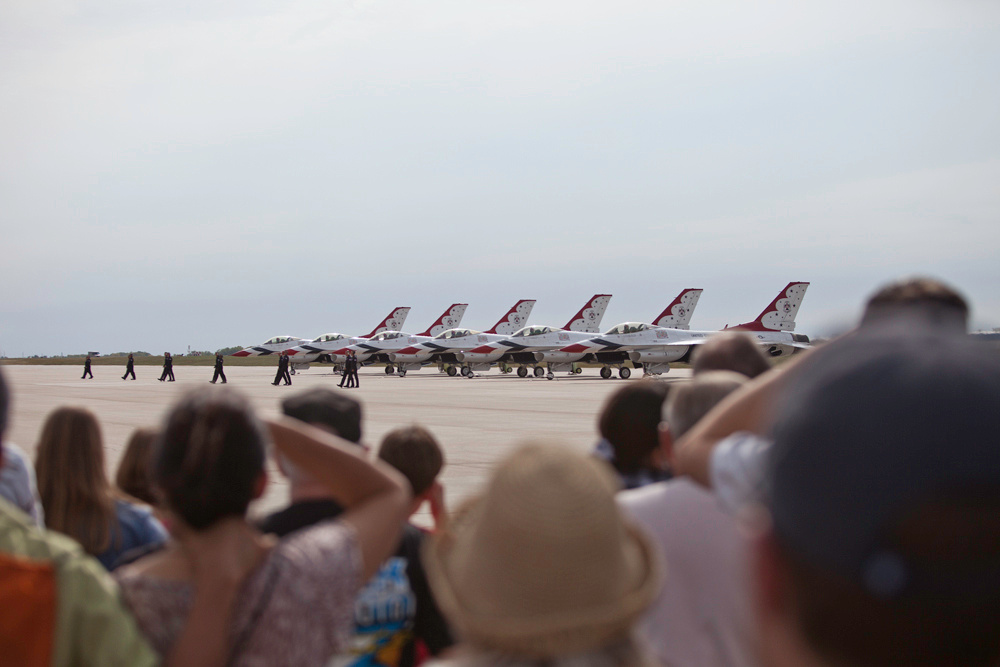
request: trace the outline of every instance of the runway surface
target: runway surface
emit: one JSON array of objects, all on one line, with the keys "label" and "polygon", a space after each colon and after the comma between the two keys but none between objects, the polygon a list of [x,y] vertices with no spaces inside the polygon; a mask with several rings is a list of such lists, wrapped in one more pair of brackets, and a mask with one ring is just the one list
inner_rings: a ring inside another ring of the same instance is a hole
[{"label": "runway surface", "polygon": [[[343,390],[363,404],[363,440],[375,449],[385,433],[398,426],[418,423],[432,430],[445,451],[446,465],[442,477],[450,509],[480,488],[493,465],[518,443],[529,438],[553,438],[581,451],[590,451],[597,440],[596,418],[606,396],[624,384],[641,380],[600,379],[596,368],[577,376],[558,375],[552,380],[501,375],[495,371],[471,379],[441,375],[435,368],[410,373],[404,378],[386,375],[379,369],[361,369],[361,389]],[[81,380],[82,366],[3,366],[3,371],[13,393],[11,421],[5,438],[33,456],[43,420],[52,409],[62,405],[84,406],[95,412],[102,426],[109,475],[113,475],[127,438],[135,427],[158,425],[173,402],[186,390],[207,385],[213,374],[212,367],[175,367],[176,383],[158,382],[160,368],[136,366],[137,381],[121,381],[123,367],[94,366],[94,380]],[[324,368],[316,367],[293,376],[293,386],[271,386],[276,369],[267,367],[227,367],[228,386],[246,394],[262,416],[278,415],[280,399],[304,388],[319,386],[335,388],[341,379]],[[268,493],[253,507],[253,513],[267,512],[286,503],[287,485],[273,466]],[[668,383],[690,377],[686,368],[659,377]]]}]

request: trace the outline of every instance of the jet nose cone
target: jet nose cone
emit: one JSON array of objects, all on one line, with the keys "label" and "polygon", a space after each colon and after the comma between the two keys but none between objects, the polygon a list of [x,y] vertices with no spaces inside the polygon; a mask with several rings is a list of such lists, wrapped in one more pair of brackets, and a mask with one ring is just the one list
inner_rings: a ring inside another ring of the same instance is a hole
[{"label": "jet nose cone", "polygon": [[578,343],[577,343],[562,348],[558,351],[568,353],[581,353],[586,352],[590,349],[588,346]]},{"label": "jet nose cone", "polygon": [[470,350],[470,353],[477,354],[489,354],[497,349],[490,345],[483,345]]},{"label": "jet nose cone", "polygon": [[251,356],[251,352],[245,349],[236,352],[231,355],[231,356],[236,357],[247,357]]},{"label": "jet nose cone", "polygon": [[299,350],[293,348],[288,350],[287,349],[287,354],[290,355],[294,355],[298,354]]},{"label": "jet nose cone", "polygon": [[408,346],[399,350],[394,354],[401,355],[412,355],[418,353],[420,350],[420,348],[412,346]]}]

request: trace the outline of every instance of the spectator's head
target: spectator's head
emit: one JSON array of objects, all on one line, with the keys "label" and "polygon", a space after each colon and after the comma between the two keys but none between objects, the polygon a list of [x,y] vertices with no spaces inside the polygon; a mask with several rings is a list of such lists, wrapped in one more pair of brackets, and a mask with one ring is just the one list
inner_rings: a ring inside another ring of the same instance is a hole
[{"label": "spectator's head", "polygon": [[119,489],[130,496],[150,505],[157,504],[152,475],[153,453],[153,447],[157,434],[156,430],[145,428],[135,429],[130,437],[118,466],[115,479],[115,483]]},{"label": "spectator's head", "polygon": [[968,326],[969,308],[965,299],[958,291],[938,280],[927,277],[910,277],[895,281],[878,289],[868,300],[862,319],[862,326],[899,318],[910,320],[958,331],[965,332]]},{"label": "spectator's head", "polygon": [[360,403],[340,393],[324,388],[313,388],[294,395],[282,401],[282,410],[285,415],[323,429],[351,442],[360,443],[362,435],[361,425],[362,412]]},{"label": "spectator's head", "polygon": [[668,384],[654,381],[642,381],[627,384],[610,395],[606,401],[599,417],[598,426],[601,436],[612,448],[615,457],[610,461],[621,475],[633,475],[643,470],[655,468],[654,454],[658,444],[658,428],[662,407],[668,392]]},{"label": "spectator's head", "polygon": [[415,425],[395,429],[384,437],[378,452],[379,458],[398,470],[409,481],[413,495],[414,510],[425,500],[431,491],[444,464],[444,458],[441,448],[432,434],[425,428]]},{"label": "spectator's head", "polygon": [[750,380],[744,375],[734,371],[705,371],[696,376],[689,382],[676,384],[672,389],[663,407],[659,433],[660,447],[668,461],[673,462],[674,453],[673,444],[728,395]]},{"label": "spectator's head", "polygon": [[35,466],[39,495],[42,502],[47,527],[74,537],[90,554],[100,553],[108,547],[111,537],[111,526],[114,510],[113,490],[106,476],[104,451],[98,421],[91,412],[83,408],[61,407],[50,413],[44,422],[36,450]]},{"label": "spectator's head", "polygon": [[737,331],[724,331],[710,337],[706,342],[695,349],[692,370],[694,376],[709,371],[734,371],[742,374],[749,378],[754,378],[770,369],[771,365],[763,350],[753,340],[748,333]]},{"label": "spectator's head", "polygon": [[810,657],[828,664],[997,665],[1000,657],[1000,498],[1000,360],[995,351],[944,331],[887,334],[874,325],[817,360],[789,391],[775,429],[769,464],[771,529],[756,541],[756,581],[762,645],[804,646]]},{"label": "spectator's head", "polygon": [[268,438],[263,426],[254,414],[249,402],[234,391],[211,391],[201,390],[188,394],[170,412],[155,446],[154,479],[165,505],[191,528],[202,530],[227,517],[244,516],[251,501],[263,493],[266,482],[264,467]]},{"label": "spectator's head", "polygon": [[[450,532],[434,536],[425,547],[424,562],[438,605],[471,649],[484,653],[497,652],[517,658],[543,659],[548,666],[561,656],[592,653],[627,640],[633,624],[653,600],[661,586],[662,570],[650,540],[622,516],[614,499],[617,483],[602,462],[563,447],[536,443],[519,447],[496,468],[482,495],[468,502],[456,515]],[[574,664],[641,664],[634,658],[623,662],[578,662]]]}]

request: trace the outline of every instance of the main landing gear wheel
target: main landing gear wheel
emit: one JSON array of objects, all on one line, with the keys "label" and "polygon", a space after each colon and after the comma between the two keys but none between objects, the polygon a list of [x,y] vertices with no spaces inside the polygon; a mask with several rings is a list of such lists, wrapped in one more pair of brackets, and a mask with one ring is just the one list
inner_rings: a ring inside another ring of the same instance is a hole
[{"label": "main landing gear wheel", "polygon": [[542,377],[545,373],[545,369],[541,367],[536,366],[533,372],[535,377]]},{"label": "main landing gear wheel", "polygon": [[389,375],[393,374],[394,370],[393,366],[390,364],[385,367],[385,375]]},{"label": "main landing gear wheel", "polygon": [[407,372],[406,369],[402,368],[399,368],[398,373],[399,376],[401,377],[405,377]]},{"label": "main landing gear wheel", "polygon": [[448,376],[452,377],[456,376],[458,372],[455,366],[449,366],[446,372]]},{"label": "main landing gear wheel", "polygon": [[575,374],[581,374],[583,370],[582,368],[578,367],[576,368],[574,368],[572,372]]},{"label": "main landing gear wheel", "polygon": [[471,377],[473,374],[472,370],[469,367],[465,366],[461,368],[461,374],[466,377]]},{"label": "main landing gear wheel", "polygon": [[601,368],[600,374],[603,379],[609,379],[612,374],[611,368],[606,366]]},{"label": "main landing gear wheel", "polygon": [[521,366],[517,368],[517,375],[522,378],[525,378],[528,374],[528,372],[527,367]]},{"label": "main landing gear wheel", "polygon": [[631,370],[626,367],[621,367],[619,370],[619,376],[623,379],[628,379],[631,375]]}]

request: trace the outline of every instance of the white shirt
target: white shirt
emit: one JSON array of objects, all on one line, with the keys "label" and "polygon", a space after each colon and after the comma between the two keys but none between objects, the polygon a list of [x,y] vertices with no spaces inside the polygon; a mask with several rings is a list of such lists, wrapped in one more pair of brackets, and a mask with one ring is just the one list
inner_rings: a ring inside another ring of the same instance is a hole
[{"label": "white shirt", "polygon": [[640,524],[658,543],[666,560],[666,582],[659,596],[638,624],[639,630],[664,665],[690,665],[699,667],[752,665],[754,653],[749,593],[747,545],[737,529],[735,518],[721,508],[715,496],[687,478],[678,478],[617,494],[618,504]]},{"label": "white shirt", "polygon": [[749,432],[737,432],[723,439],[717,444],[712,453],[709,466],[709,472],[712,489],[726,511],[735,516],[741,508],[748,504],[763,501],[767,453],[772,445],[771,441]]}]

